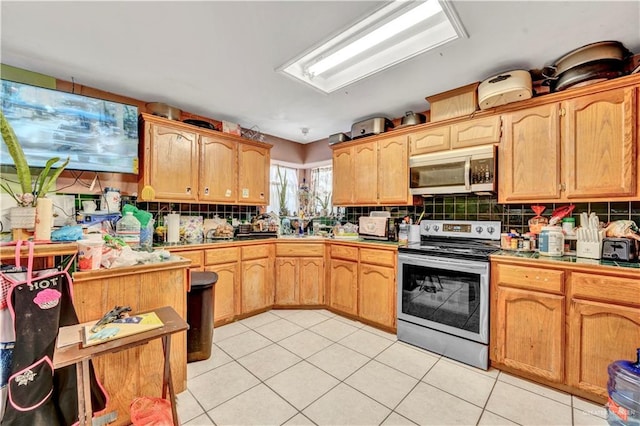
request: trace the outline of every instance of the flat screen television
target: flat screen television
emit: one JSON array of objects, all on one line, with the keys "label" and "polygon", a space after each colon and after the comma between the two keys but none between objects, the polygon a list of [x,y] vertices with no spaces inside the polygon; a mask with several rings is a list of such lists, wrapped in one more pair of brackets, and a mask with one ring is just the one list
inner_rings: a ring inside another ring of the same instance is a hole
[{"label": "flat screen television", "polygon": [[[44,167],[49,158],[60,157],[62,161],[53,166],[60,166],[67,157],[71,160],[66,169],[138,174],[138,108],[134,106],[5,80],[1,80],[1,105],[3,113],[14,130],[25,154],[30,167]],[[13,165],[13,161],[7,150],[6,144],[0,143],[0,165]]]}]

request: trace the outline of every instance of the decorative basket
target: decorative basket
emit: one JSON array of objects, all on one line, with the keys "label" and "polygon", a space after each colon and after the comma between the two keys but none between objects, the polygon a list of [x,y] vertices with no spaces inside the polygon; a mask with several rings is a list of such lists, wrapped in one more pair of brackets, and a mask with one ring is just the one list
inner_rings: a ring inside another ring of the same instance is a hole
[{"label": "decorative basket", "polygon": [[36,209],[35,207],[15,207],[10,209],[10,217],[11,225],[12,229],[32,229],[35,227]]}]

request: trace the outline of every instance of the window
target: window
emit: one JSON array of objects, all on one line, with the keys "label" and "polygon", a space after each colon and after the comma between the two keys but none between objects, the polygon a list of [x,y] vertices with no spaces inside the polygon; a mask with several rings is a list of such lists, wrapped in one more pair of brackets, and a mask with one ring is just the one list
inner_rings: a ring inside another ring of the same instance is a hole
[{"label": "window", "polygon": [[268,207],[268,211],[277,213],[282,216],[287,216],[292,215],[298,211],[298,184],[297,169],[276,164],[272,164],[270,168],[270,202]]},{"label": "window", "polygon": [[331,199],[332,197],[332,166],[325,166],[311,169],[310,180],[310,190],[313,202],[313,206],[315,215],[325,216],[331,213],[332,209]]}]

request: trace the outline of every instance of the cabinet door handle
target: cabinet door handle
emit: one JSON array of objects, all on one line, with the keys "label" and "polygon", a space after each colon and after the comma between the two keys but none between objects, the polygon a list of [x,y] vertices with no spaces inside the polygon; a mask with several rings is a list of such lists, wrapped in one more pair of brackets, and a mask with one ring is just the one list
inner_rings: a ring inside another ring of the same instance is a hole
[{"label": "cabinet door handle", "polygon": [[189,194],[190,196],[191,192],[191,187],[186,187],[186,194]]},{"label": "cabinet door handle", "polygon": [[205,187],[204,190],[204,195],[209,195],[209,187]]}]

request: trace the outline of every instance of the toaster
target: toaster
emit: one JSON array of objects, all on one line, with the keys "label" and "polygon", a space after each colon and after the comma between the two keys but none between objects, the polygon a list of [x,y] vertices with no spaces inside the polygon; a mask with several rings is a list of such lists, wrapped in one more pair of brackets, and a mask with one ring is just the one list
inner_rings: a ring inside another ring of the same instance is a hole
[{"label": "toaster", "polygon": [[626,261],[634,261],[638,260],[638,250],[639,242],[636,240],[625,238],[616,238],[608,237],[603,239],[602,255],[602,259]]},{"label": "toaster", "polygon": [[388,119],[383,117],[377,117],[354,123],[351,129],[351,135],[352,139],[355,139],[372,135],[383,133],[389,129],[394,127],[392,122]]}]

